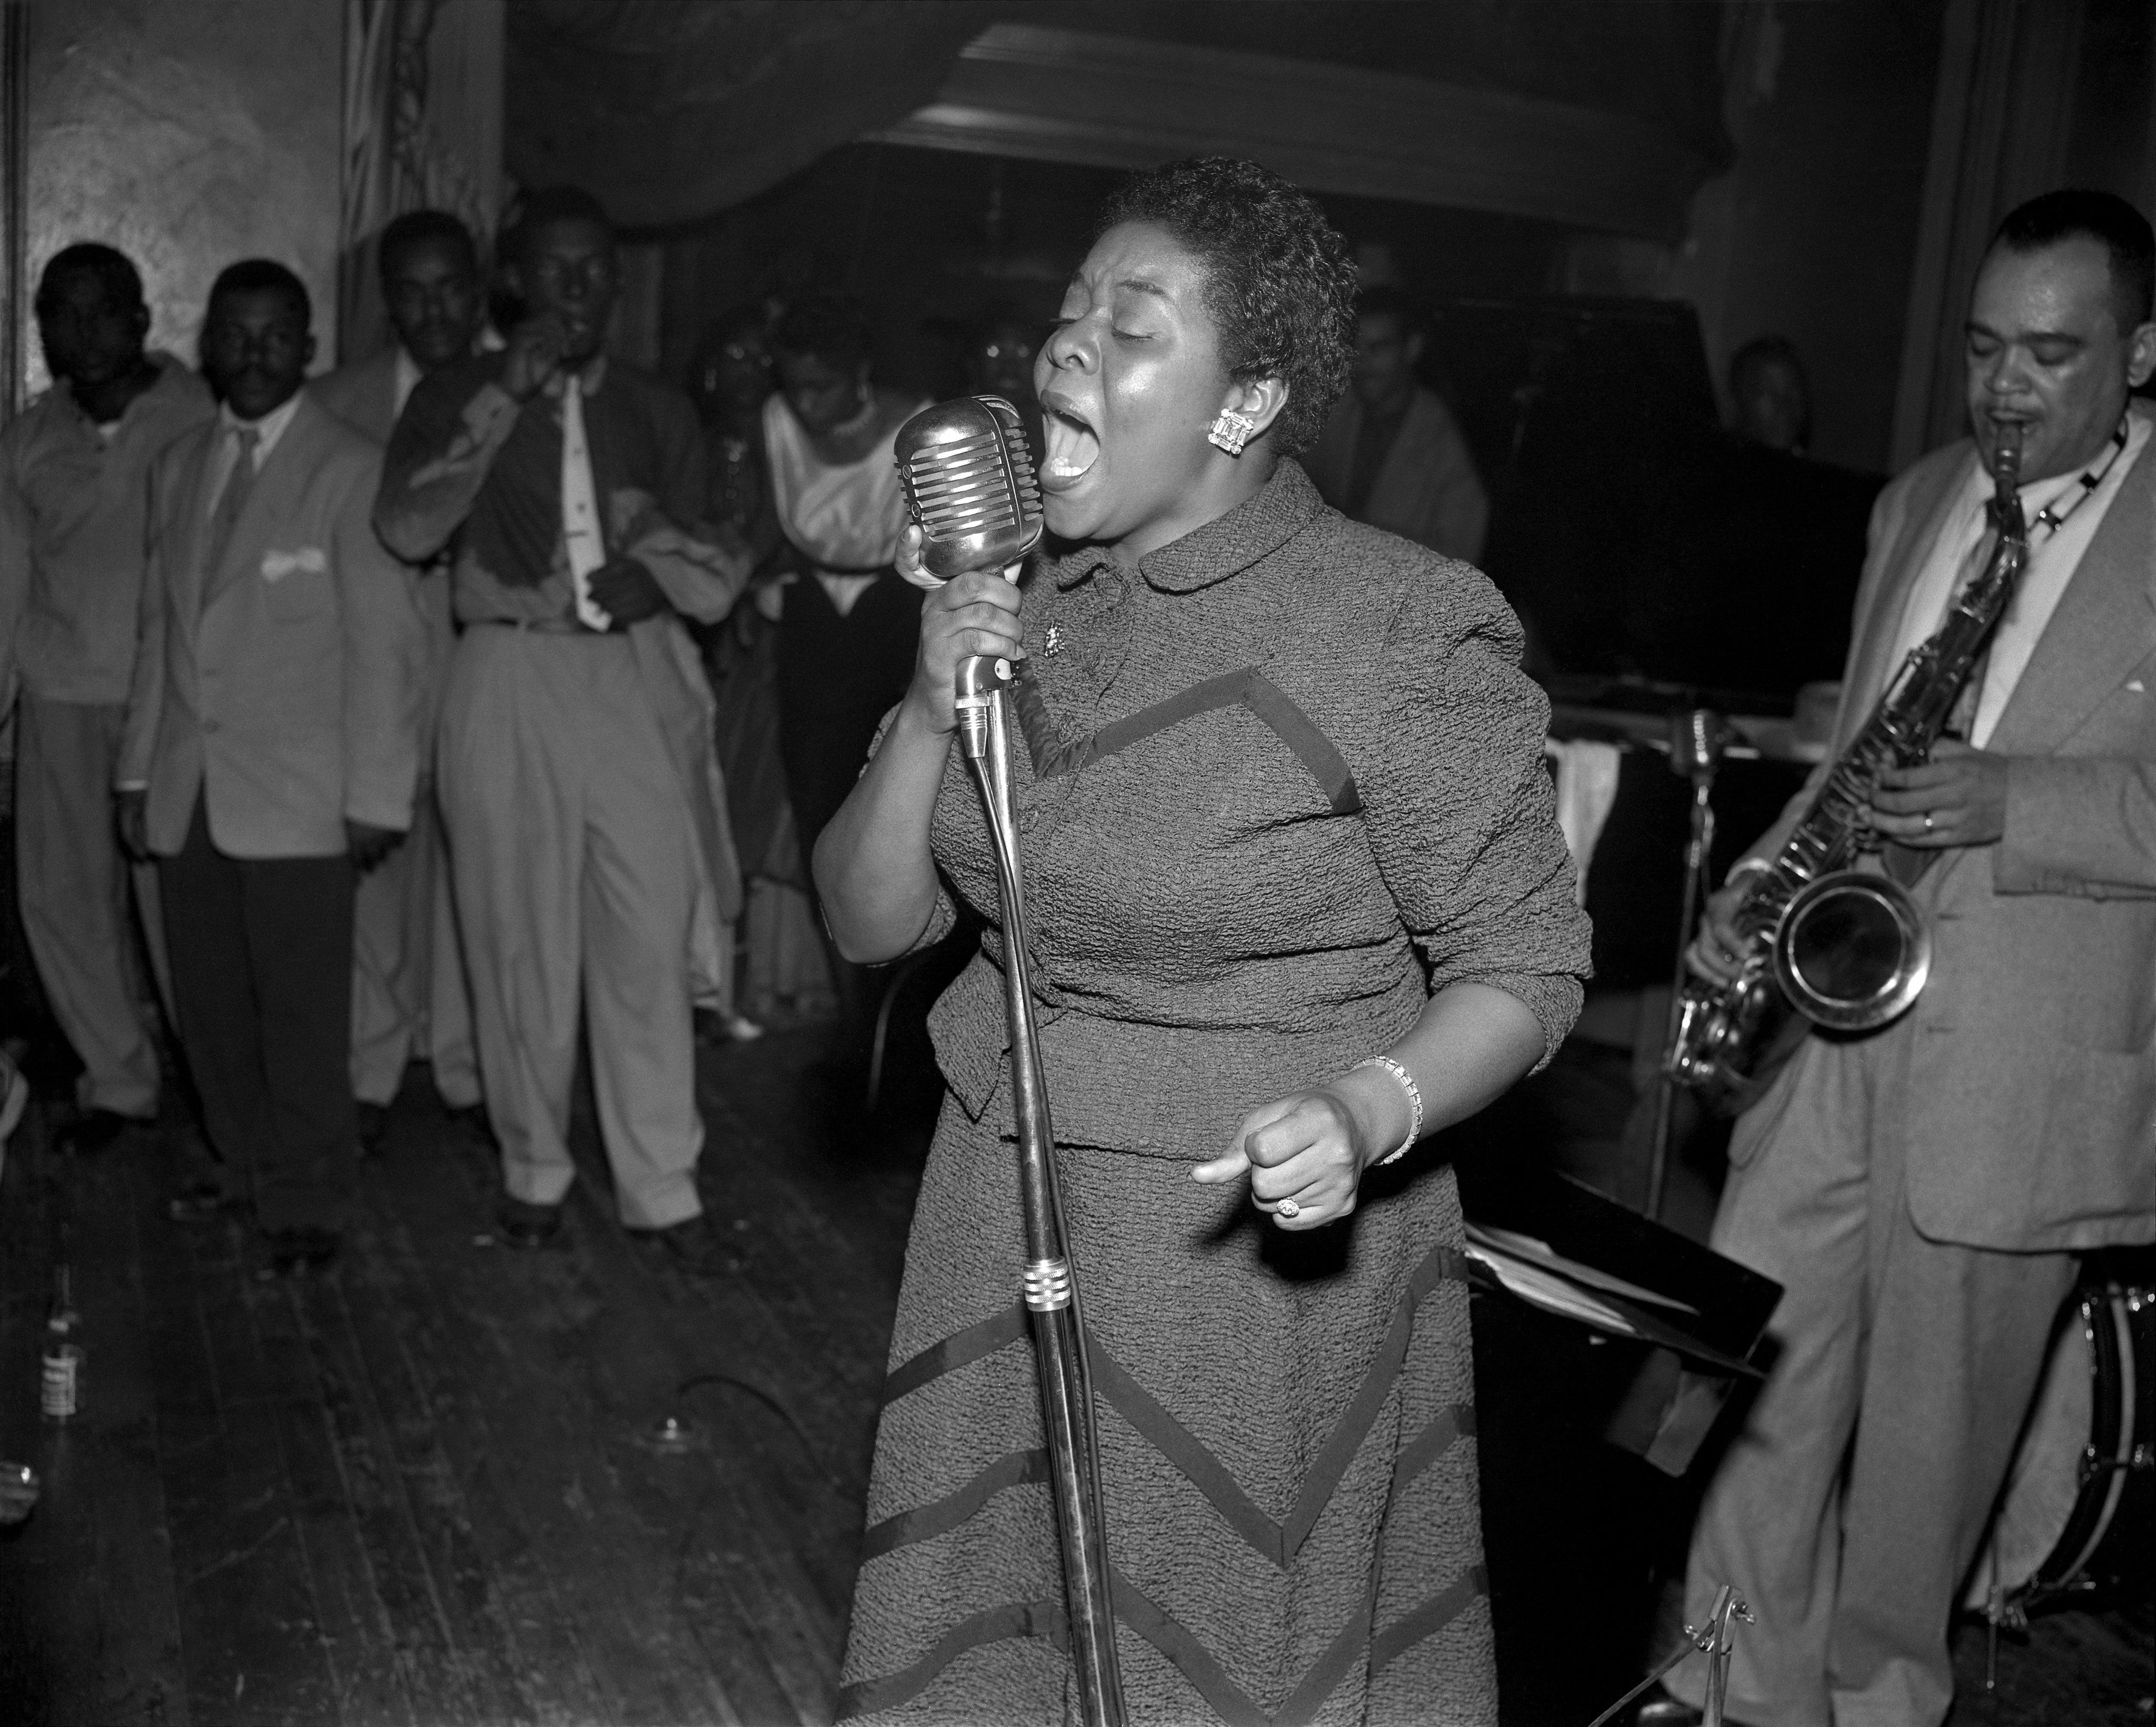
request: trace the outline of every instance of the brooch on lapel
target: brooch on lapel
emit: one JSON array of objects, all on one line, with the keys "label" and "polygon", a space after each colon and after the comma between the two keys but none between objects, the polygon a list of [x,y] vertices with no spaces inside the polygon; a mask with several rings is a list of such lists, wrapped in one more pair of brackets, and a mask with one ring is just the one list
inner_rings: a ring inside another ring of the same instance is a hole
[{"label": "brooch on lapel", "polygon": [[1060,651],[1063,645],[1061,632],[1059,626],[1050,626],[1047,632],[1044,649],[1044,655],[1052,656]]}]

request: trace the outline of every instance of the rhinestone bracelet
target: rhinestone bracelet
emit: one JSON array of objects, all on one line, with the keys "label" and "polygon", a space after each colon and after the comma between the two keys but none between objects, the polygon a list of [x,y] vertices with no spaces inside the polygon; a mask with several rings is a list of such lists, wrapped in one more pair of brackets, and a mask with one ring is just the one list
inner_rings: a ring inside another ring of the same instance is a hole
[{"label": "rhinestone bracelet", "polygon": [[1355,1063],[1357,1068],[1376,1067],[1388,1071],[1404,1089],[1411,1108],[1411,1122],[1406,1136],[1399,1146],[1378,1162],[1378,1167],[1394,1162],[1415,1144],[1421,1135],[1424,1109],[1418,1086],[1405,1066],[1388,1056],[1372,1056]]}]

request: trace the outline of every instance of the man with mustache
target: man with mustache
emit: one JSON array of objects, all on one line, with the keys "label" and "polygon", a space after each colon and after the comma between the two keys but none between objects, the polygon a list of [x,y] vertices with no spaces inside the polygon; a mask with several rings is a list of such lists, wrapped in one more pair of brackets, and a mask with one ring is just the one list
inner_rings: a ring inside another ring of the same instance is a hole
[{"label": "man with mustache", "polygon": [[[129,873],[113,829],[110,795],[135,655],[149,466],[170,444],[214,415],[215,404],[199,378],[177,358],[145,347],[151,319],[135,265],[113,248],[90,242],[64,247],[46,265],[34,305],[53,388],[0,433],[0,685],[19,688],[15,816],[23,928],[55,1016],[84,1067],[75,1090],[80,1113],[60,1130],[64,1147],[92,1152],[158,1113],[161,1068],[152,1028],[144,1023],[129,910]],[[157,942],[153,876],[137,881],[148,938]]]},{"label": "man with mustache", "polygon": [[[358,889],[354,942],[352,1076],[363,1149],[377,1147],[408,1059],[425,1056],[442,1103],[482,1136],[485,1132],[463,957],[452,908],[432,771],[433,730],[454,637],[447,568],[439,558],[418,585],[429,645],[420,789],[412,835],[382,866],[363,877]],[[382,292],[395,338],[388,347],[310,384],[318,400],[340,418],[385,446],[418,382],[471,356],[485,322],[485,301],[474,239],[459,218],[443,210],[421,209],[399,215],[384,227],[377,247]]]},{"label": "man with mustache", "polygon": [[[1948,1624],[2003,1482],[2082,1252],[2156,1239],[2156,467],[2148,407],[2131,395],[2156,372],[2156,244],[2146,218],[2108,193],[2057,191],[2007,215],[1977,274],[1965,331],[1965,391],[1971,437],[1926,456],[1887,488],[1875,508],[1834,754],[1845,748],[1910,650],[1929,637],[1994,544],[1985,516],[2000,439],[2018,434],[2029,565],[1931,760],[1883,774],[1868,827],[1926,862],[1911,890],[1933,934],[1932,980],[1903,1015],[1866,1036],[1809,1038],[1735,1129],[1713,1246],[1781,1282],[1772,1371],[1706,1497],[1691,1548],[1685,1616],[1698,1626],[1722,1583],[1748,1599],[1757,1623],[1738,1627],[1728,1716],[1783,1727],[1932,1727],[1953,1704]],[[1707,977],[1730,979],[1744,943],[1732,914],[1815,792],[1825,767],[1712,900],[1691,961]],[[1698,1700],[1700,1663],[1672,1678]]]},{"label": "man with mustache", "polygon": [[324,1267],[335,1257],[349,1213],[354,1155],[349,1056],[353,895],[356,878],[382,861],[409,827],[418,772],[424,636],[410,572],[391,558],[371,532],[370,507],[380,475],[380,450],[314,402],[301,388],[314,349],[307,290],[284,265],[257,258],[228,266],[213,285],[202,337],[203,370],[222,406],[216,418],[174,444],[152,468],[140,639],[116,781],[122,843],[159,870],[178,1028],[213,1149],[233,1174],[249,1180],[274,1275]]},{"label": "man with mustache", "polygon": [[685,395],[639,375],[604,352],[606,328],[623,284],[613,224],[589,193],[562,187],[531,193],[501,245],[505,279],[527,310],[501,352],[458,362],[418,384],[393,436],[374,522],[387,545],[414,563],[434,557],[455,537],[454,594],[459,635],[444,699],[436,758],[459,921],[470,965],[485,1099],[504,1160],[501,1233],[512,1245],[541,1248],[557,1236],[574,1166],[566,1144],[580,1017],[587,1024],[600,1122],[623,1224],[697,1274],[721,1272],[731,1257],[705,1219],[694,1178],[704,1136],[696,1097],[691,996],[715,992],[739,894],[713,749],[711,696],[682,619],[714,621],[727,610],[747,577],[747,553],[698,537],[707,470],[696,414]]}]

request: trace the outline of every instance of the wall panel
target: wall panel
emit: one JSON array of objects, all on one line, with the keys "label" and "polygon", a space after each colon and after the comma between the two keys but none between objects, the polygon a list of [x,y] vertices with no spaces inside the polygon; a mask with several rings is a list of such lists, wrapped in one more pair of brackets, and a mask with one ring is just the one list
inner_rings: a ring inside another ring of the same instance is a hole
[{"label": "wall panel", "polygon": [[[26,249],[31,281],[53,252],[77,239],[99,239],[126,250],[143,270],[151,303],[154,343],[193,362],[203,303],[218,270],[244,255],[270,255],[295,267],[314,295],[321,367],[333,363],[341,138],[342,0],[29,0]],[[22,384],[33,393],[48,383],[33,332],[25,342]]]}]

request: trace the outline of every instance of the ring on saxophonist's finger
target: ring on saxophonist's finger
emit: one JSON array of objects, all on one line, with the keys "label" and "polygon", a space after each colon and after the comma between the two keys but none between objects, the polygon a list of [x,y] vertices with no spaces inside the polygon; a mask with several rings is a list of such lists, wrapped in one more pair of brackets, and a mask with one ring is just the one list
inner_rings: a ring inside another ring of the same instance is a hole
[{"label": "ring on saxophonist's finger", "polygon": [[1922,830],[1928,834],[1933,831],[1936,825],[1933,813],[1927,811],[1922,815]]},{"label": "ring on saxophonist's finger", "polygon": [[1299,1216],[1301,1208],[1293,1198],[1284,1198],[1276,1202],[1276,1215],[1281,1218],[1291,1220]]}]

